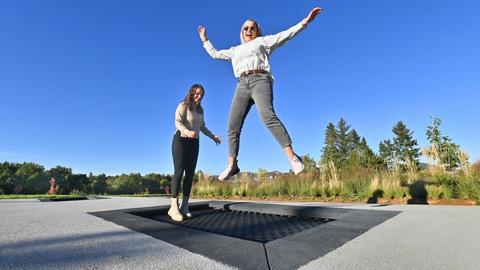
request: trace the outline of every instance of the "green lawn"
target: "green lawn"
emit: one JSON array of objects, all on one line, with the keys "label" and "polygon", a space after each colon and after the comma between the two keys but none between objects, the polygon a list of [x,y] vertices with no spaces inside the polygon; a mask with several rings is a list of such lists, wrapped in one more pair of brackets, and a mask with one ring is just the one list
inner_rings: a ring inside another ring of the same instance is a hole
[{"label": "green lawn", "polygon": [[57,195],[37,194],[20,194],[18,195],[12,194],[8,195],[0,195],[0,199],[38,199],[45,198],[52,199],[56,199],[69,198],[67,199],[80,198],[85,196],[75,195]]}]

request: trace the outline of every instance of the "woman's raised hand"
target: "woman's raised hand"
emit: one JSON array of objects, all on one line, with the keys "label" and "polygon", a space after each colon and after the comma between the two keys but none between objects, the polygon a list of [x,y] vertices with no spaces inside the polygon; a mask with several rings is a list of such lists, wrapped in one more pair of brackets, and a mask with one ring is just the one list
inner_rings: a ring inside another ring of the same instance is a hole
[{"label": "woman's raised hand", "polygon": [[203,41],[201,42],[206,42],[208,40],[206,34],[206,28],[202,25],[200,25],[197,30],[199,34],[200,38]]},{"label": "woman's raised hand", "polygon": [[317,15],[323,11],[323,9],[319,7],[316,7],[312,9],[308,15],[304,20],[304,23],[305,25],[313,21]]}]

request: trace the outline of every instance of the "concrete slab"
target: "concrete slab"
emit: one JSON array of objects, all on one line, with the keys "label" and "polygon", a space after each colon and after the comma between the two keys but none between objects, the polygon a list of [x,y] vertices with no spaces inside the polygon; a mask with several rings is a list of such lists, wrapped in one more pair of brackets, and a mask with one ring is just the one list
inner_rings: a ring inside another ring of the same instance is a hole
[{"label": "concrete slab", "polygon": [[0,269],[231,269],[231,267],[185,250],[143,234],[135,232],[118,225],[103,220],[88,214],[86,212],[126,208],[165,205],[169,203],[170,199],[152,198],[116,198],[107,200],[56,202],[52,203],[42,203],[37,200],[7,201],[0,200]]},{"label": "concrete slab", "polygon": [[[153,207],[170,204],[167,198],[114,198],[107,200],[96,200],[43,203],[36,200],[0,200],[0,269],[232,269],[232,267],[144,234],[136,232],[86,213],[91,212],[143,207]],[[394,205],[379,207],[373,205],[305,203],[282,202],[279,204],[308,205],[321,205],[325,207],[338,208],[402,211],[402,213],[372,228],[354,239],[300,267],[300,269],[480,269],[480,208],[464,206]],[[361,222],[356,225],[360,228],[366,224]],[[248,256],[241,259],[249,260]]]}]

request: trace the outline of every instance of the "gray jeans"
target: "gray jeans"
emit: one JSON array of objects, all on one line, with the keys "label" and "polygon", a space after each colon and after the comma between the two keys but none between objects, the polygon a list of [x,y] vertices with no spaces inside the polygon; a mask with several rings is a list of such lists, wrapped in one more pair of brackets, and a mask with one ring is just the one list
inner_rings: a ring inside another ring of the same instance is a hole
[{"label": "gray jeans", "polygon": [[238,157],[241,130],[245,119],[253,104],[255,104],[260,117],[266,126],[277,140],[282,147],[288,146],[292,143],[287,131],[276,115],[273,106],[272,80],[268,74],[257,74],[241,77],[238,80],[237,85],[231,106],[229,120],[228,132],[229,146],[229,155],[233,157]]}]

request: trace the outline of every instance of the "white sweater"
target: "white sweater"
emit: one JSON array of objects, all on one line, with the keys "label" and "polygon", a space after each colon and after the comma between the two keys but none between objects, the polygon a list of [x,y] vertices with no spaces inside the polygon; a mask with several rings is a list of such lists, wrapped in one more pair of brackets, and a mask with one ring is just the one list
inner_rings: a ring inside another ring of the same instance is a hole
[{"label": "white sweater", "polygon": [[271,73],[271,70],[269,62],[269,57],[274,50],[284,44],[295,36],[302,30],[306,28],[300,21],[299,23],[288,29],[277,34],[273,35],[258,37],[246,43],[223,50],[217,51],[209,40],[203,43],[203,46],[209,55],[213,58],[231,61],[235,77],[240,77],[241,73],[251,70],[265,70]]}]

